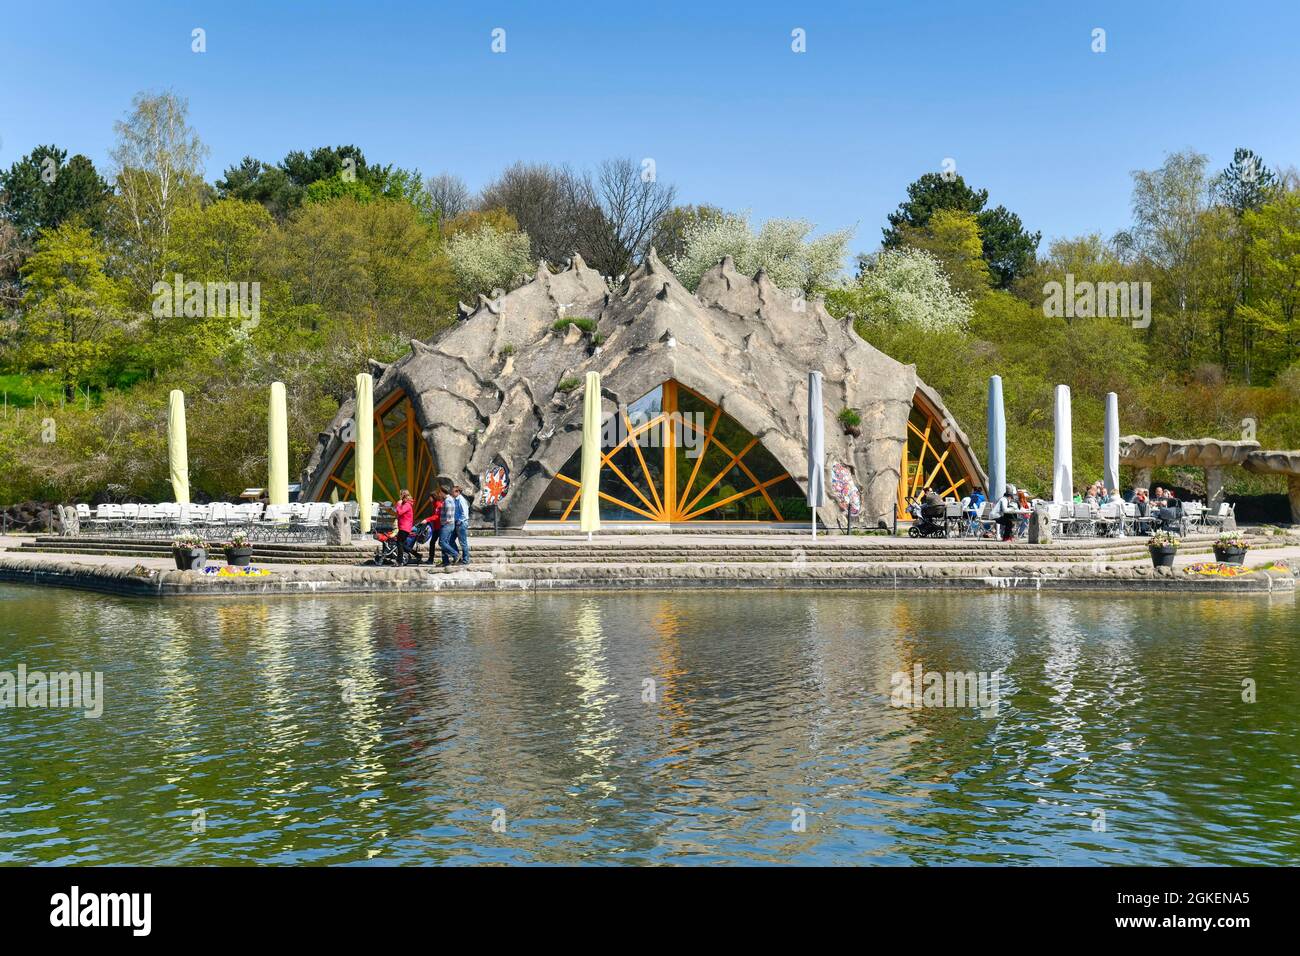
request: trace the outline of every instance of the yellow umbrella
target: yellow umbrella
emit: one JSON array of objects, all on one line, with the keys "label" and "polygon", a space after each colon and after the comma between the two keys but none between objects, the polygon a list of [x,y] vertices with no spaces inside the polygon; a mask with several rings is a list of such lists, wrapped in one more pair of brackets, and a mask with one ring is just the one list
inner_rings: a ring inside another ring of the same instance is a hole
[{"label": "yellow umbrella", "polygon": [[600,530],[599,497],[599,482],[602,453],[601,448],[602,427],[601,412],[600,375],[596,372],[587,372],[585,386],[581,465],[580,512],[580,530],[587,533],[589,541],[593,532]]},{"label": "yellow umbrella", "polygon": [[169,473],[176,504],[190,504],[188,477],[186,420],[183,391],[177,389],[169,393],[168,429]]},{"label": "yellow umbrella", "polygon": [[288,505],[288,453],[287,430],[287,407],[285,385],[281,382],[273,382],[271,386],[268,422],[268,455],[269,463],[268,486],[268,500],[270,505]]},{"label": "yellow umbrella", "polygon": [[373,497],[373,467],[374,451],[373,428],[373,376],[363,373],[356,376],[355,411],[354,416],[355,425],[354,464],[355,495],[359,510],[360,532],[364,534],[371,531],[371,508]]}]

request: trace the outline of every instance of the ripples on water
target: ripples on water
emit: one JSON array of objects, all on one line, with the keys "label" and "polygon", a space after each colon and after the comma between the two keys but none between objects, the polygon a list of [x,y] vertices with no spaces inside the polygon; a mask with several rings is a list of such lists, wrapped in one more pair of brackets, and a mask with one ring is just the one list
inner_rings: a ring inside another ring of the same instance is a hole
[{"label": "ripples on water", "polygon": [[[5,586],[0,589],[0,668],[103,670],[107,705],[99,721],[64,711],[0,710],[0,862],[199,864],[230,862],[349,863],[1292,863],[1300,862],[1296,608],[1294,597],[1233,599],[985,594],[732,593],[353,597],[157,603]],[[918,663],[936,671],[1003,671],[1000,711],[890,708],[890,675]],[[1258,703],[1242,703],[1241,680],[1258,684]],[[504,811],[505,833],[493,832],[493,811]],[[206,816],[206,832],[192,833],[196,809]],[[807,816],[803,833],[791,828],[796,808]],[[1105,810],[1105,832],[1093,830],[1097,809]]]}]

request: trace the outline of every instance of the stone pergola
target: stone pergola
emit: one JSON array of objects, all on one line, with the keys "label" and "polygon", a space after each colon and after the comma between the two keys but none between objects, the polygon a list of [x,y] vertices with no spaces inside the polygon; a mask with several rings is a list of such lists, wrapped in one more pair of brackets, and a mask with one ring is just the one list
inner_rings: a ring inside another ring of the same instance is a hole
[{"label": "stone pergola", "polygon": [[1207,438],[1193,439],[1177,439],[1131,435],[1120,438],[1120,462],[1137,469],[1134,485],[1149,488],[1153,469],[1157,467],[1188,467],[1204,469],[1206,478],[1206,509],[1217,509],[1223,500],[1224,470],[1231,466],[1239,466],[1252,473],[1286,475],[1292,523],[1300,524],[1300,451],[1262,450],[1258,442]]},{"label": "stone pergola", "polygon": [[1287,488],[1292,524],[1300,524],[1300,450],[1265,450],[1251,453],[1244,464],[1245,470],[1258,474],[1282,474],[1287,476]]}]

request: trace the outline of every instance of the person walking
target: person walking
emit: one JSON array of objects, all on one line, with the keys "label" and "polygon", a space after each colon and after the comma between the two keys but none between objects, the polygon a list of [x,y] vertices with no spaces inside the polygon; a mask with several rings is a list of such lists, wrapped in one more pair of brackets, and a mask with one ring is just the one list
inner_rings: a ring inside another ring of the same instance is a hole
[{"label": "person walking", "polygon": [[[442,504],[445,497],[445,492],[440,486],[436,486],[434,492],[429,495],[428,505],[431,511],[430,516],[422,520],[419,524],[429,526],[430,532],[428,539],[428,564],[433,565],[439,548],[442,512]],[[422,534],[417,537],[423,538]]]},{"label": "person walking", "polygon": [[399,494],[399,499],[393,509],[396,516],[398,548],[398,567],[407,565],[409,559],[413,559],[414,563],[419,563],[420,558],[413,550],[411,544],[411,534],[414,524],[414,514],[412,497],[408,489],[402,489]]},{"label": "person walking", "polygon": [[470,565],[469,554],[468,528],[469,520],[469,504],[463,495],[461,486],[454,486],[453,491],[453,497],[455,504],[455,527],[457,546],[460,556],[459,564],[464,565]]},{"label": "person walking", "polygon": [[444,569],[450,564],[459,562],[459,554],[455,546],[456,520],[456,510],[454,498],[446,494],[440,486],[435,494],[440,508],[439,546],[442,556],[441,564]]}]

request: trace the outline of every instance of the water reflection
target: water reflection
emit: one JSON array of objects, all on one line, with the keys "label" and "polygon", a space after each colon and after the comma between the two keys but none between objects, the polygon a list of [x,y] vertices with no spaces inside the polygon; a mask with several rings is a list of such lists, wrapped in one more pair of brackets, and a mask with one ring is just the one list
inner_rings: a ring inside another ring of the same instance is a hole
[{"label": "water reflection", "polygon": [[[0,587],[0,664],[105,670],[106,711],[97,722],[59,711],[0,710],[6,759],[0,769],[0,862],[220,863],[224,862],[1053,863],[1300,862],[1296,674],[1293,597],[1227,600],[990,594],[698,594],[419,596],[157,603]],[[890,707],[890,676],[920,663],[926,671],[1001,672],[999,709]],[[1244,678],[1258,683],[1258,702],[1241,700]]]}]

